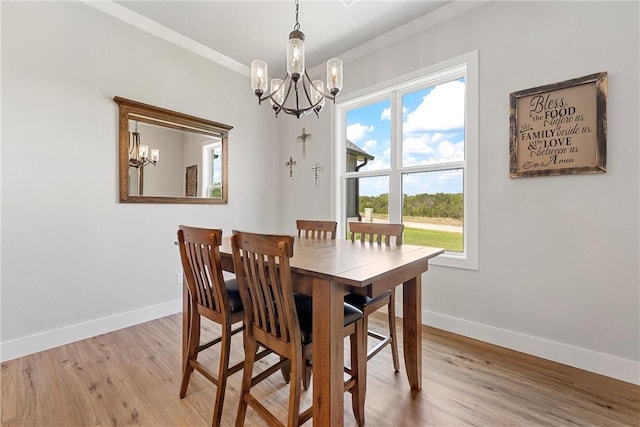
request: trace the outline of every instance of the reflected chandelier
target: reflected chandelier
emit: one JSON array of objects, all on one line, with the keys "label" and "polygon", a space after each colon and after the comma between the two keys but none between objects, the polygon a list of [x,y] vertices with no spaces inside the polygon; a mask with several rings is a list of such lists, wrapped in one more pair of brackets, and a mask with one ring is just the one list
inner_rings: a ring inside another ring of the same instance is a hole
[{"label": "reflected chandelier", "polygon": [[140,143],[140,134],[138,131],[138,121],[135,124],[135,131],[131,133],[131,138],[129,150],[129,166],[137,169],[151,164],[155,166],[159,158],[159,149],[152,148],[149,153],[149,146]]},{"label": "reflected chandelier", "polygon": [[[318,118],[327,98],[335,102],[335,98],[343,86],[343,65],[341,60],[337,58],[327,60],[327,85],[328,95],[324,90],[324,83],[320,80],[311,80],[305,68],[305,61],[304,34],[299,30],[300,26],[298,21],[299,1],[295,0],[295,23],[293,31],[289,35],[287,50],[287,76],[283,79],[275,78],[271,80],[268,92],[268,70],[267,63],[262,60],[254,60],[251,64],[251,85],[258,100],[259,105],[264,101],[269,100],[276,116],[282,111],[298,118],[303,115],[309,114],[313,111]],[[295,100],[289,100],[292,90],[295,95]]]}]

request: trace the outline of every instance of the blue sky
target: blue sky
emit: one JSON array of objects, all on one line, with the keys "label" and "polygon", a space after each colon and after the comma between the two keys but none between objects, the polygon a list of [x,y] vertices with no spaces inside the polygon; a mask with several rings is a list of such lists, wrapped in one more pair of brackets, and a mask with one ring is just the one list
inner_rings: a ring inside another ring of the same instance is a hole
[{"label": "blue sky", "polygon": [[[465,86],[463,78],[402,95],[403,115],[402,167],[444,163],[464,160],[464,110]],[[347,139],[376,158],[361,170],[365,171],[388,170],[391,165],[391,140],[390,99],[386,99],[347,112]],[[447,192],[457,193],[462,191],[462,172],[458,170],[445,171],[405,175],[403,182],[403,193],[408,194]],[[361,183],[361,195],[376,195],[388,192],[388,178],[370,178]]]}]

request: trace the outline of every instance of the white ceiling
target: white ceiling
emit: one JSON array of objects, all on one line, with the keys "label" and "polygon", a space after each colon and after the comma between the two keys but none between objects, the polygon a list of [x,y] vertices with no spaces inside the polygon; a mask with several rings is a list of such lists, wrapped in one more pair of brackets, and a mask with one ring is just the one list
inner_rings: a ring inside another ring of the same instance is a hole
[{"label": "white ceiling", "polygon": [[[253,59],[264,59],[269,65],[270,76],[282,75],[285,71],[286,44],[289,32],[293,30],[295,22],[295,0],[272,0],[250,1],[241,0],[179,1],[126,1],[116,3],[157,23],[248,67]],[[305,41],[307,70],[323,64],[330,58],[350,50],[406,23],[424,16],[453,1],[401,0],[300,0],[299,11],[300,30],[305,34]],[[352,3],[348,7],[343,3]]]}]

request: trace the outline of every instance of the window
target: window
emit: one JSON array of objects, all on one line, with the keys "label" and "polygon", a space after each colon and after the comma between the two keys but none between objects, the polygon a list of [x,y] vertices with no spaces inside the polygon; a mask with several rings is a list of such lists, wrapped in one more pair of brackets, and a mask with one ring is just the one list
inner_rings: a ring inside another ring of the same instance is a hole
[{"label": "window", "polygon": [[222,165],[220,157],[221,151],[221,141],[217,139],[217,142],[204,145],[202,149],[202,164],[205,165],[203,176],[203,192],[202,197],[218,198],[222,197],[222,182],[221,178],[222,174]]},{"label": "window", "polygon": [[446,248],[444,254],[432,260],[432,264],[472,269],[478,269],[477,166],[478,161],[477,112],[477,53],[473,52],[460,57],[370,89],[366,95],[355,96],[336,105],[336,163],[341,174],[336,186],[336,206],[340,232],[346,235],[349,221],[400,222],[405,224],[404,243]]}]

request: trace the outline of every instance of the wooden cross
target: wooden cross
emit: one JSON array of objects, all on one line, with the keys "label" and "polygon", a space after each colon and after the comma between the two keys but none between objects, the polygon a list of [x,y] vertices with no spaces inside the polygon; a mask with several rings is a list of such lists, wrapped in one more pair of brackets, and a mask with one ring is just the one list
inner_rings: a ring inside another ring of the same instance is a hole
[{"label": "wooden cross", "polygon": [[302,142],[302,155],[304,159],[306,156],[306,143],[307,139],[312,139],[312,135],[310,133],[306,133],[306,128],[303,128],[302,133],[301,135],[297,137],[297,141],[298,140]]},{"label": "wooden cross", "polygon": [[317,161],[312,169],[314,171],[315,179],[315,186],[318,187],[319,187],[319,179],[318,172],[323,170],[323,166],[318,165]]},{"label": "wooden cross", "polygon": [[285,166],[289,167],[290,171],[290,178],[294,177],[293,176],[293,166],[297,164],[297,162],[290,156],[289,160],[285,163]]}]

